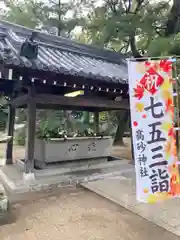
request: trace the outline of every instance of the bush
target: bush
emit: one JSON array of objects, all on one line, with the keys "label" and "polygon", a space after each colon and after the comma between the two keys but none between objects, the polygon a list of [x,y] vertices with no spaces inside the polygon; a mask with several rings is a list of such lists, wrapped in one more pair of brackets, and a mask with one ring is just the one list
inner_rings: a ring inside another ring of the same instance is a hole
[{"label": "bush", "polygon": [[0,120],[0,131],[4,132],[6,128],[6,121],[4,121]]},{"label": "bush", "polygon": [[26,127],[22,127],[24,128],[18,130],[15,134],[15,141],[17,145],[24,146],[26,141]]},{"label": "bush", "polygon": [[0,107],[0,131],[4,131],[6,127],[7,118],[8,118],[6,111],[5,113]]}]

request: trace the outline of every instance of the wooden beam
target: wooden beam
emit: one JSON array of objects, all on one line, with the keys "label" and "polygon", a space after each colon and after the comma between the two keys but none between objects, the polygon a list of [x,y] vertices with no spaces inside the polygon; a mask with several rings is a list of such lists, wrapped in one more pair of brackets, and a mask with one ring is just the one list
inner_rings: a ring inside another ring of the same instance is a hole
[{"label": "wooden beam", "polygon": [[26,149],[25,164],[25,168],[24,170],[26,174],[31,173],[33,173],[34,169],[34,151],[35,141],[36,123],[36,104],[34,98],[35,93],[33,88],[31,88],[29,89],[28,100],[28,106],[27,127],[27,134]]},{"label": "wooden beam", "polygon": [[54,106],[58,105],[64,107],[69,107],[76,108],[78,109],[79,107],[86,108],[110,110],[116,110],[125,109],[129,109],[129,106],[128,101],[124,101],[122,100],[121,102],[110,100],[109,100],[102,98],[97,98],[93,97],[93,98],[86,97],[80,96],[82,97],[66,97],[57,95],[43,94],[37,94],[35,97],[36,104],[39,105],[45,105]]},{"label": "wooden beam", "polygon": [[2,94],[3,92],[6,97],[6,95],[10,95],[12,94],[15,83],[15,81],[13,80],[9,81],[11,80],[0,78],[0,91]]},{"label": "wooden beam", "polygon": [[18,70],[21,71],[25,71],[27,76],[30,78],[31,77],[35,77],[42,80],[42,79],[46,79],[48,85],[52,85],[52,82],[55,81],[57,82],[57,87],[58,85],[62,87],[63,84],[62,83],[66,82],[69,86],[73,86],[73,84],[77,84],[75,85],[79,86],[85,85],[92,86],[92,81],[94,86],[103,88],[116,89],[128,89],[128,83],[117,83],[112,81],[108,81],[96,78],[97,79],[93,79],[93,76],[88,78],[88,77],[79,76],[75,76],[63,74],[58,74],[54,72],[45,71],[47,72],[45,72],[40,70],[29,68],[30,69],[24,68]]},{"label": "wooden beam", "polygon": [[14,107],[20,107],[27,104],[29,99],[28,94],[24,94],[24,95],[19,96],[12,99],[7,103]]},{"label": "wooden beam", "polygon": [[6,151],[6,163],[7,165],[12,164],[13,164],[13,140],[14,132],[15,116],[15,108],[9,105],[8,122],[8,136],[12,136],[11,137],[10,141],[8,141]]},{"label": "wooden beam", "polygon": [[[38,108],[53,109],[61,109],[59,108],[66,109],[85,109],[85,108],[93,110],[94,109],[108,110],[112,110],[129,109],[129,104],[127,100],[118,101],[108,100],[106,98],[92,97],[86,97],[82,96],[76,97],[65,97],[60,95],[44,94],[35,94],[33,98],[36,103]],[[19,96],[9,101],[9,104],[13,106],[14,107],[23,107],[29,103],[31,97],[27,94],[23,95]]]}]

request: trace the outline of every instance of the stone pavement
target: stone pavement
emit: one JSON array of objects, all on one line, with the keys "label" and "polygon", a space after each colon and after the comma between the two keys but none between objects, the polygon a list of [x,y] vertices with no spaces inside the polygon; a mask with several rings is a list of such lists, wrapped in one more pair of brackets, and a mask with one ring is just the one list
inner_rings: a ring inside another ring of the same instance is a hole
[{"label": "stone pavement", "polygon": [[136,201],[135,178],[135,172],[129,172],[115,177],[107,178],[103,180],[99,180],[95,182],[83,183],[82,185],[86,188],[100,195],[133,212],[167,230],[179,236],[180,236],[180,198],[169,200],[154,204],[141,204]]},{"label": "stone pavement", "polygon": [[110,176],[118,176],[123,173],[131,170],[134,168],[130,163],[129,165],[127,160],[123,160],[119,161],[113,161],[96,164],[88,164],[81,166],[61,167],[50,169],[39,170],[35,170],[35,180],[30,182],[25,180],[23,174],[23,169],[16,163],[12,165],[8,165],[0,167],[0,179],[8,192],[12,194],[12,195],[35,191],[46,190],[50,189],[51,187],[55,185],[59,187],[77,184],[84,182],[94,181],[100,179]]},{"label": "stone pavement", "polygon": [[80,240],[149,240],[155,239],[162,240],[178,240],[178,237],[153,224],[117,205],[91,192],[81,189],[75,189],[65,189],[55,196],[51,196],[44,198],[36,198],[34,195],[34,201],[25,202],[23,203],[13,204],[11,208],[12,216],[8,224],[0,227],[0,239],[4,240]]}]

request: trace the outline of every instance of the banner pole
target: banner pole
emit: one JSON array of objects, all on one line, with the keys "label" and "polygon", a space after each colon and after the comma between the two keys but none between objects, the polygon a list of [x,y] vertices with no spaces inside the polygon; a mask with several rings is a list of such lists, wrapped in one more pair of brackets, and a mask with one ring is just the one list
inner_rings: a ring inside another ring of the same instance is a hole
[{"label": "banner pole", "polygon": [[175,97],[176,111],[177,124],[176,137],[177,151],[178,161],[180,156],[179,155],[180,148],[179,150],[179,137],[180,125],[180,121],[179,117],[180,119],[179,103],[179,96],[180,98],[179,91],[179,80],[178,82],[179,78],[177,72],[177,60],[175,63],[174,75],[175,81],[175,89],[176,93],[177,93]]}]

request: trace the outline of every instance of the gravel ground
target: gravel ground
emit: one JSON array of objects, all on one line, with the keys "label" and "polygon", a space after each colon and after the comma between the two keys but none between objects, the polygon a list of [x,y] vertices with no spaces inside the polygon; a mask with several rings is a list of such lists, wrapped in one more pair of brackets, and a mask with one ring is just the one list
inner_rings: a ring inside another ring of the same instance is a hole
[{"label": "gravel ground", "polygon": [[180,238],[173,235],[168,232],[119,206],[112,203],[105,199],[100,197],[93,193],[83,189],[67,190],[64,189],[60,195],[50,196],[43,199],[37,199],[32,201],[19,203],[12,206],[13,223],[10,223],[0,227],[0,239],[3,240],[50,240],[111,240],[109,239],[118,240],[150,240],[154,239],[163,240],[177,240]]},{"label": "gravel ground", "polygon": [[[178,237],[151,223],[119,206],[118,206],[103,198],[93,193],[83,189],[77,189],[72,191],[73,190],[64,190],[60,195],[56,192],[56,196],[52,196],[41,198],[35,194],[28,199],[34,199],[28,201],[12,205],[10,217],[7,219],[8,224],[0,226],[0,240],[65,240],[137,240],[150,240],[154,239],[163,240],[178,240]],[[125,146],[118,147],[114,147],[113,152],[116,156],[128,159],[131,159],[130,143],[129,139],[125,139]],[[21,158],[24,156],[24,148],[15,146],[14,151],[14,159]],[[0,157],[3,157],[5,148],[5,144],[0,144]]]}]

